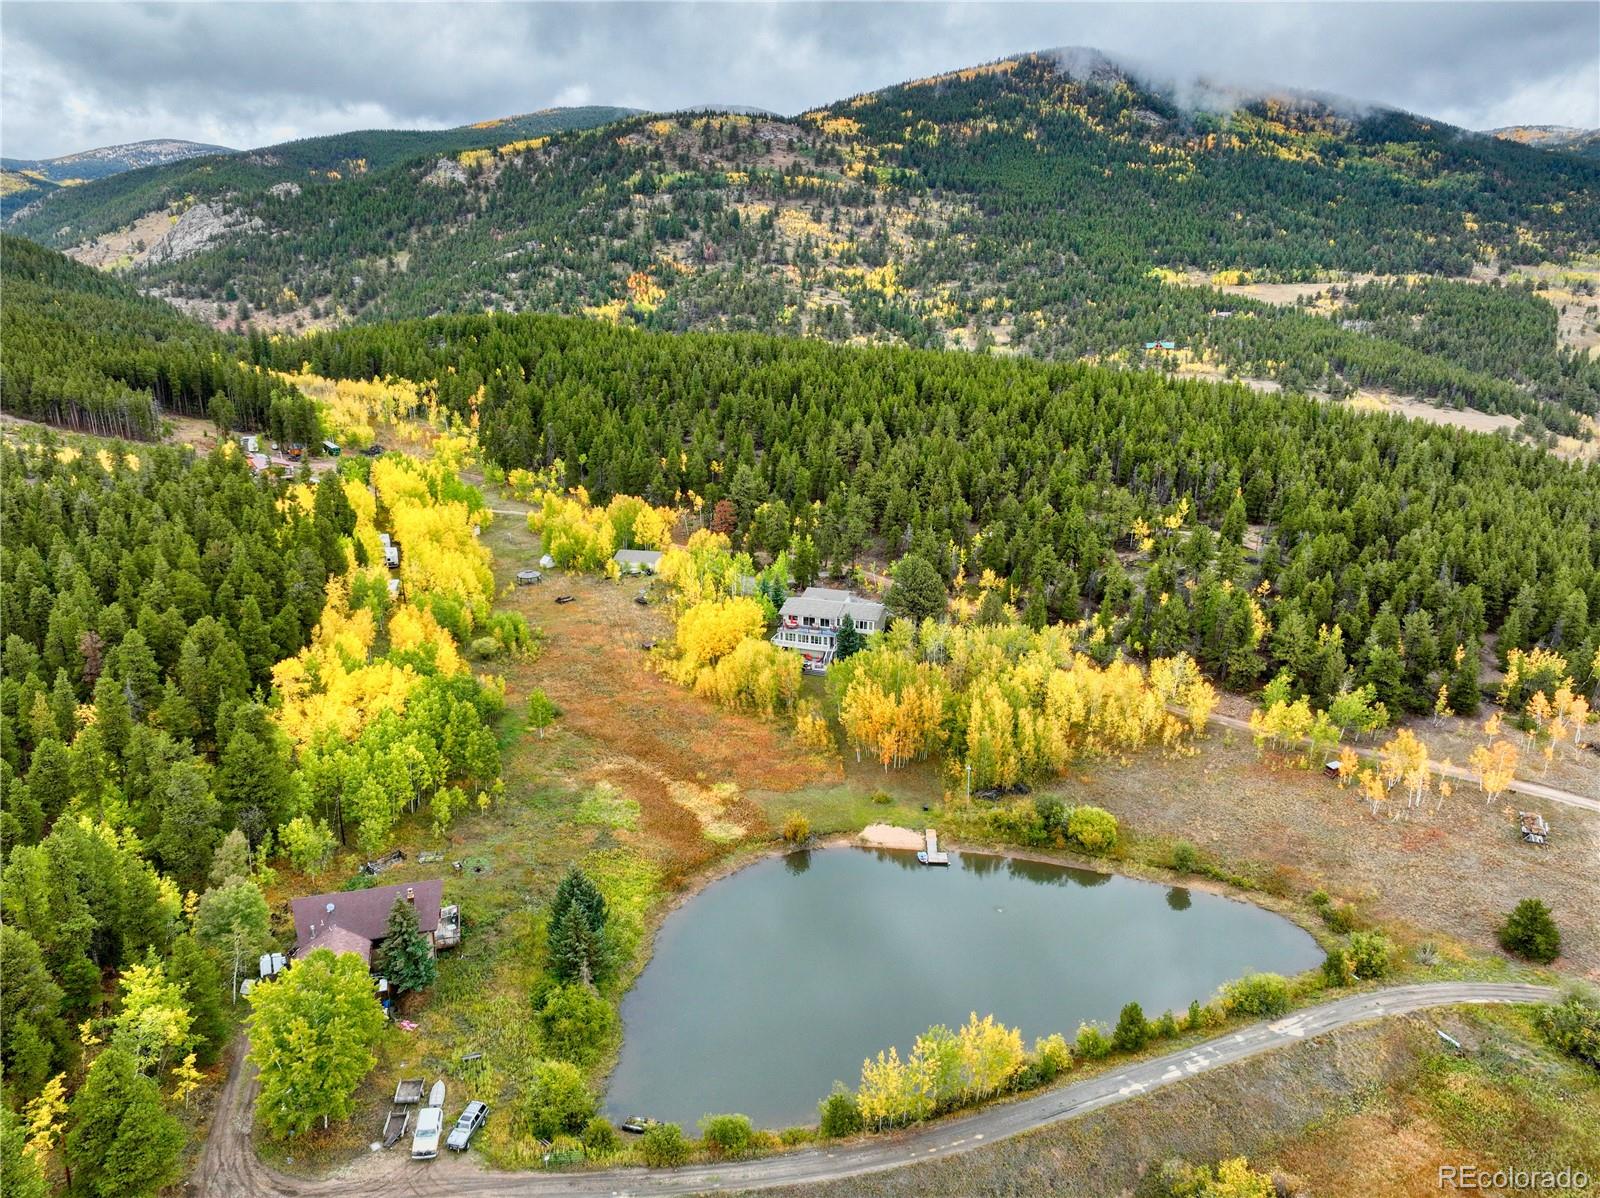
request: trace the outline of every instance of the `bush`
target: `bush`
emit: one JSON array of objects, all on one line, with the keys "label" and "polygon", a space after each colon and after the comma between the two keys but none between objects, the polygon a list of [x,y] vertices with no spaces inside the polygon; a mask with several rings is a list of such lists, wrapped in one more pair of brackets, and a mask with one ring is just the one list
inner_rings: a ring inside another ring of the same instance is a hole
[{"label": "bush", "polygon": [[1499,942],[1504,949],[1535,962],[1548,963],[1560,955],[1561,937],[1549,910],[1542,901],[1530,898],[1522,900],[1508,916],[1498,931]]},{"label": "bush", "polygon": [[1197,872],[1199,861],[1197,851],[1192,844],[1181,840],[1173,846],[1171,853],[1171,868],[1179,873],[1191,874]]},{"label": "bush", "polygon": [[1101,1059],[1110,1052],[1111,1042],[1102,1026],[1097,1023],[1080,1024],[1076,1035],[1075,1050],[1077,1055],[1087,1060]]},{"label": "bush", "polygon": [[756,1133],[748,1117],[741,1114],[725,1114],[705,1117],[700,1124],[705,1147],[715,1156],[728,1157],[740,1156],[750,1151]]},{"label": "bush", "polygon": [[578,983],[555,986],[546,992],[538,1008],[538,1015],[546,1049],[556,1057],[585,1067],[595,1064],[616,1035],[617,1016],[613,1007],[598,995],[592,987]]},{"label": "bush", "polygon": [[1048,1084],[1071,1069],[1073,1056],[1071,1048],[1058,1032],[1035,1042],[1032,1067],[1035,1084]]},{"label": "bush", "polygon": [[1574,993],[1566,996],[1560,1003],[1542,1006],[1537,1012],[1536,1021],[1541,1031],[1554,1047],[1584,1063],[1596,1071],[1600,1071],[1600,1004]]},{"label": "bush", "polygon": [[1351,970],[1356,979],[1371,980],[1385,977],[1390,971],[1395,949],[1393,942],[1379,931],[1358,932],[1351,936],[1348,949],[1348,959]]},{"label": "bush", "polygon": [[835,1088],[819,1105],[819,1133],[824,1138],[839,1138],[859,1133],[863,1127],[863,1119],[856,1097],[837,1083]]},{"label": "bush", "polygon": [[811,830],[808,818],[800,811],[791,811],[786,815],[782,830],[782,836],[785,843],[792,845],[801,845],[810,840]]},{"label": "bush", "polygon": [[689,1158],[690,1146],[683,1136],[681,1127],[674,1123],[664,1123],[651,1128],[644,1133],[641,1142],[641,1151],[645,1164],[652,1167],[674,1167],[682,1164]]},{"label": "bush", "polygon": [[1342,987],[1348,985],[1354,980],[1355,974],[1348,954],[1344,948],[1337,946],[1329,950],[1322,967],[1323,976],[1327,985],[1335,987]]},{"label": "bush", "polygon": [[492,636],[473,637],[468,646],[468,654],[476,660],[485,661],[493,660],[499,657],[503,651],[502,643]]},{"label": "bush", "polygon": [[1331,898],[1325,890],[1319,888],[1308,895],[1307,900],[1309,904],[1320,912],[1325,911],[1331,904]]},{"label": "bush", "polygon": [[1112,1045],[1121,1052],[1137,1052],[1147,1045],[1150,1035],[1150,1028],[1139,1003],[1130,1001],[1121,1010],[1118,1022],[1112,1037]]},{"label": "bush", "polygon": [[1118,823],[1112,814],[1098,807],[1083,805],[1074,808],[1068,816],[1067,825],[1068,840],[1089,854],[1102,854],[1115,848],[1118,838]]},{"label": "bush", "polygon": [[1177,1035],[1179,1029],[1177,1019],[1173,1013],[1169,1010],[1164,1012],[1160,1018],[1151,1025],[1151,1034],[1153,1038],[1162,1039],[1169,1039]]},{"label": "bush", "polygon": [[814,1142],[818,1136],[816,1129],[803,1126],[784,1128],[775,1137],[777,1146],[786,1147],[791,1147]]},{"label": "bush", "polygon": [[597,1102],[588,1088],[578,1067],[567,1061],[545,1059],[536,1062],[533,1068],[533,1083],[528,1089],[523,1108],[523,1117],[530,1134],[537,1138],[548,1140],[563,1134],[574,1135],[583,1131],[597,1112]]},{"label": "bush", "polygon": [[1223,990],[1223,1002],[1228,1013],[1256,1017],[1275,1017],[1283,1015],[1289,1008],[1289,992],[1286,978],[1274,973],[1254,973],[1228,984]]},{"label": "bush", "polygon": [[608,1120],[600,1116],[595,1116],[586,1124],[581,1137],[581,1141],[589,1156],[593,1158],[609,1156],[617,1151],[620,1141],[617,1131]]},{"label": "bush", "polygon": [[279,830],[278,844],[296,870],[306,874],[315,874],[325,868],[332,856],[335,846],[335,839],[325,822],[302,815],[291,820]]},{"label": "bush", "polygon": [[1320,911],[1328,928],[1338,934],[1346,934],[1354,931],[1358,924],[1358,918],[1354,908],[1347,904],[1327,905]]},{"label": "bush", "polygon": [[1206,1023],[1206,1017],[1201,1005],[1197,1000],[1192,1000],[1187,1010],[1184,1026],[1185,1030],[1192,1031],[1204,1027]]}]

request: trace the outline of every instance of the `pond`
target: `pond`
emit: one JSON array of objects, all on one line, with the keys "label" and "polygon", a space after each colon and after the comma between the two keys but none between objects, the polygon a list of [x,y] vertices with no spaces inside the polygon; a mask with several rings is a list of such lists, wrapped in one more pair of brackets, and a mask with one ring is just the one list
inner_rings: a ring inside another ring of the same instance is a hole
[{"label": "pond", "polygon": [[1058,1030],[1071,1039],[1081,1021],[1114,1022],[1124,1002],[1139,1001],[1150,1018],[1210,998],[1222,983],[1257,969],[1292,975],[1320,963],[1322,953],[1311,935],[1280,915],[1220,895],[1040,862],[978,853],[952,853],[950,868],[924,867],[911,852],[841,848],[764,859],[708,886],[662,922],[650,961],[622,1003],[625,1041],[607,1091],[607,1114],[617,1120],[637,1114],[681,1123],[689,1133],[707,1113],[740,1112],[769,1129],[816,1122],[816,1105],[838,1079],[854,1089],[863,1059],[895,1044],[903,1057],[915,1036],[934,1023],[958,1026],[974,1011],[1022,1029],[1025,1044]]}]

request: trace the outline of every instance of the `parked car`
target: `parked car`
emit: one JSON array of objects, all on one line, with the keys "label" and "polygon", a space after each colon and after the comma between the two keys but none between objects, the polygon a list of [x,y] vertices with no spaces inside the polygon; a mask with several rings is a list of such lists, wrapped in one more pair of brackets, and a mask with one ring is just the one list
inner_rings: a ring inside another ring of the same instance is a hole
[{"label": "parked car", "polygon": [[447,1140],[447,1148],[453,1151],[466,1151],[473,1134],[483,1125],[487,1118],[488,1108],[486,1104],[480,1101],[471,1101],[458,1119]]},{"label": "parked car", "polygon": [[434,1083],[430,1092],[428,1105],[419,1111],[413,1137],[411,1155],[413,1159],[431,1159],[437,1156],[444,1118],[443,1108],[445,1093],[443,1080]]}]

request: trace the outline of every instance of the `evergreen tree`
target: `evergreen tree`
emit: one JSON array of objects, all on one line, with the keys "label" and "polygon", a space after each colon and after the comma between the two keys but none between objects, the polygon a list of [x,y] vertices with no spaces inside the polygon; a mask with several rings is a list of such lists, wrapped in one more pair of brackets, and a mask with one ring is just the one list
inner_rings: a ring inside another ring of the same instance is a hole
[{"label": "evergreen tree", "polygon": [[4,1038],[0,1042],[0,1059],[9,1092],[19,1098],[30,1098],[51,1075],[67,1065],[72,1042],[61,1014],[63,995],[47,970],[39,946],[28,932],[0,923],[0,1028],[4,1028]]},{"label": "evergreen tree", "polygon": [[845,660],[861,650],[865,642],[865,638],[857,629],[852,618],[847,612],[842,619],[836,637],[835,656],[837,660]]},{"label": "evergreen tree", "polygon": [[139,1073],[131,1056],[117,1047],[105,1049],[96,1059],[71,1105],[72,1130],[66,1136],[65,1153],[76,1189],[101,1198],[140,1198],[157,1193],[181,1176],[181,1155],[185,1140],[181,1124],[164,1110],[156,1083]]},{"label": "evergreen tree", "polygon": [[1498,930],[1498,939],[1503,948],[1533,961],[1547,963],[1556,959],[1561,952],[1561,936],[1548,907],[1538,899],[1529,898],[1520,901]]},{"label": "evergreen tree", "polygon": [[547,937],[547,947],[552,975],[561,982],[581,981],[592,984],[600,983],[610,973],[611,957],[606,933],[607,909],[603,896],[583,872],[575,867],[565,875],[559,885],[550,910]]},{"label": "evergreen tree", "polygon": [[886,606],[895,616],[910,619],[919,623],[924,619],[942,617],[947,607],[946,585],[934,567],[923,556],[908,554],[896,563],[892,572],[892,582],[886,597]]},{"label": "evergreen tree", "polygon": [[374,968],[387,979],[397,995],[428,989],[436,980],[436,962],[432,949],[420,930],[414,905],[402,895],[397,898],[388,918],[385,937],[373,959]]}]

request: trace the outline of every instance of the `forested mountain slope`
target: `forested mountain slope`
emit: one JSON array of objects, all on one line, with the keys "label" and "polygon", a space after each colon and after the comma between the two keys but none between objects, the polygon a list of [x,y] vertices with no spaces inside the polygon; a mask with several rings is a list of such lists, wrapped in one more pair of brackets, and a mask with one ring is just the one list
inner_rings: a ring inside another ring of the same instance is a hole
[{"label": "forested mountain slope", "polygon": [[[768,329],[846,340],[1000,349],[1260,378],[1336,394],[1371,385],[1542,421],[1571,434],[1600,404],[1600,373],[1542,334],[1532,362],[1501,352],[1460,363],[1442,349],[1446,341],[1496,342],[1501,322],[1517,323],[1528,299],[1486,289],[1480,302],[1454,305],[1440,337],[1396,337],[1341,312],[1284,308],[1217,293],[1208,283],[1425,274],[1464,277],[1489,263],[1561,261],[1600,249],[1600,166],[1390,111],[1350,117],[1316,99],[1248,99],[1221,113],[1187,111],[1094,56],[1038,54],[893,87],[786,120],[750,114],[637,117],[599,129],[399,160],[370,158],[363,173],[323,160],[314,169],[345,176],[296,190],[212,179],[214,235],[193,252],[128,258],[140,282],[220,322],[251,316],[274,327],[488,309],[584,312],[659,329]],[[17,227],[52,244],[70,247],[195,190],[193,167],[181,185],[146,172],[55,199]]]},{"label": "forested mountain slope", "polygon": [[227,196],[231,207],[256,207],[296,190],[378,175],[401,162],[429,155],[451,155],[473,147],[503,144],[565,130],[587,128],[629,115],[629,109],[597,106],[546,110],[443,130],[366,130],[304,139],[244,152],[227,151],[130,172],[70,189],[10,221],[14,230],[35,240],[62,247],[88,241],[154,212],[177,214],[195,202]]},{"label": "forested mountain slope", "polygon": [[[1257,395],[1242,387],[1170,380],[1153,373],[891,348],[843,348],[792,338],[718,334],[659,335],[552,317],[472,316],[353,328],[296,341],[253,339],[261,361],[346,378],[389,374],[432,381],[443,404],[475,417],[486,454],[507,468],[565,463],[565,484],[677,503],[731,501],[734,538],[758,554],[781,552],[845,573],[864,554],[880,560],[915,552],[950,578],[989,570],[1011,581],[1016,603],[1034,618],[1073,619],[1093,611],[1107,652],[1118,642],[1155,656],[1190,650],[1217,679],[1248,689],[1283,666],[1323,703],[1345,683],[1347,667],[1393,711],[1432,709],[1442,685],[1454,710],[1476,708],[1480,650],[1493,635],[1500,654],[1537,645],[1562,653],[1587,687],[1600,644],[1600,466],[1581,467],[1499,438],[1351,411],[1289,394]],[[1249,524],[1266,525],[1260,545],[1245,535]]]},{"label": "forested mountain slope", "polygon": [[0,401],[7,412],[87,432],[145,439],[157,434],[161,412],[213,417],[231,425],[270,429],[283,440],[311,440],[317,424],[311,403],[290,386],[239,364],[235,340],[187,318],[162,301],[139,295],[130,285],[15,237],[0,237]]},{"label": "forested mountain slope", "polygon": [[127,171],[204,155],[234,153],[226,147],[172,139],[151,139],[140,142],[107,146],[46,159],[0,158],[0,218],[8,217],[17,210],[63,185],[75,185]]}]

